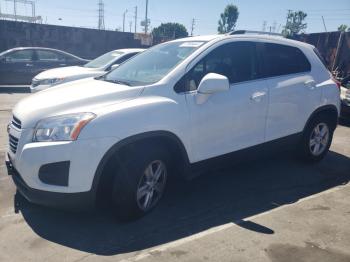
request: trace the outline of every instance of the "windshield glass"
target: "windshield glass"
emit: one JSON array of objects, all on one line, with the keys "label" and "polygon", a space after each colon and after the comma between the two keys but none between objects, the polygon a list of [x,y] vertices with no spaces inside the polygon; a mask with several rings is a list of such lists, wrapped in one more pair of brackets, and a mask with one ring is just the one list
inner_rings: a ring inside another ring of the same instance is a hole
[{"label": "windshield glass", "polygon": [[117,51],[111,51],[95,59],[84,65],[84,67],[91,68],[101,68],[106,66],[111,62],[115,60],[122,55],[123,55],[123,52]]},{"label": "windshield glass", "polygon": [[185,59],[206,42],[191,41],[186,42],[172,42],[158,45],[134,57],[133,59],[129,60],[111,72],[104,76],[103,80],[113,82],[120,83],[133,86],[153,84],[159,81],[177,65]]}]

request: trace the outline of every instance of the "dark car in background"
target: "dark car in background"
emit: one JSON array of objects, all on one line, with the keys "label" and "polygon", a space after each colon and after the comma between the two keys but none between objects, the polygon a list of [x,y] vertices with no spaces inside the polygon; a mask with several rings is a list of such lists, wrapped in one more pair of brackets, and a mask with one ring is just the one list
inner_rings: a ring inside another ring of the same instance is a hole
[{"label": "dark car in background", "polygon": [[29,85],[33,77],[43,71],[48,69],[60,67],[86,64],[90,60],[86,60],[66,52],[54,49],[37,47],[21,47],[11,49],[4,52],[0,53],[0,85]]}]

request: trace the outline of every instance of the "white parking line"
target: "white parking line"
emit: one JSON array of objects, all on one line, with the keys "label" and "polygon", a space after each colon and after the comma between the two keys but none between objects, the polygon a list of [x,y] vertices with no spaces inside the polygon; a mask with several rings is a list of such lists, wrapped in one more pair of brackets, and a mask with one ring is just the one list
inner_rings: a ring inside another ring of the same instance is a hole
[{"label": "white parking line", "polygon": [[125,259],[121,260],[121,262],[135,262],[152,256],[152,253],[156,253],[163,252],[171,248],[174,248],[187,243],[204,237],[218,232],[232,227],[235,225],[240,225],[246,221],[251,220],[290,206],[291,205],[309,200],[317,197],[321,195],[328,194],[342,189],[346,185],[342,185],[335,188],[330,189],[308,197],[301,199],[295,203],[285,204],[281,206],[265,212],[249,217],[248,217],[243,220],[232,222],[226,224],[211,228],[207,230],[175,241],[167,243],[140,253],[132,257]]}]

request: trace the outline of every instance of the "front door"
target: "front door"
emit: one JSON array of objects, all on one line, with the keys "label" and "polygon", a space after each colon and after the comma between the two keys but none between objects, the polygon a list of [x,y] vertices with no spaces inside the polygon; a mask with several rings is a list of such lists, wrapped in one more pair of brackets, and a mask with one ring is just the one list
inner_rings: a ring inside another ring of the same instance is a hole
[{"label": "front door", "polygon": [[16,50],[7,54],[6,53],[0,63],[0,85],[27,85],[31,83],[34,67],[33,59],[34,55],[33,51],[29,49],[22,50]]},{"label": "front door", "polygon": [[[186,79],[185,83],[189,92],[186,93],[186,97],[191,119],[191,133],[192,149],[194,153],[193,158],[195,162],[207,159],[252,146],[265,142],[265,127],[267,114],[268,100],[268,90],[266,80],[259,80],[258,66],[255,49],[255,43],[251,42],[243,42],[239,41],[222,45],[213,50],[190,70],[185,77]],[[204,102],[198,99],[201,94],[198,94],[196,90],[202,78],[209,73],[216,73],[228,77],[230,84],[230,90],[219,93],[213,94],[206,98]]]}]

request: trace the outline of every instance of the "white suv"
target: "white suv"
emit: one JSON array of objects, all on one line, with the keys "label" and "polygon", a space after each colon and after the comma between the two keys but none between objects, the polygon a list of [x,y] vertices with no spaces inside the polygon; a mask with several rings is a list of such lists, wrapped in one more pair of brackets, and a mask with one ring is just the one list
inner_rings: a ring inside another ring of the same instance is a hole
[{"label": "white suv", "polygon": [[78,208],[91,206],[101,199],[110,199],[119,218],[129,219],[141,216],[151,210],[160,200],[170,176],[189,176],[208,164],[219,165],[221,159],[236,159],[240,154],[289,143],[297,149],[298,155],[309,161],[317,161],[323,158],[329,149],[337,122],[340,104],[339,89],[311,45],[278,37],[242,34],[238,35],[220,35],[195,37],[177,40],[158,45],[134,57],[103,77],[75,81],[37,93],[19,102],[14,109],[12,122],[9,126],[9,146],[7,166],[20,193],[33,203],[64,208]]}]

